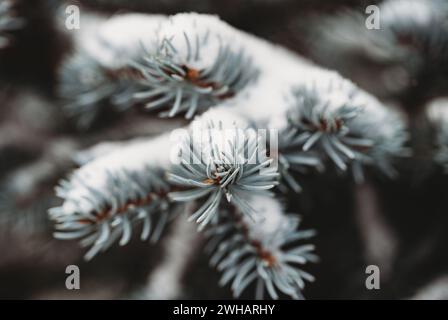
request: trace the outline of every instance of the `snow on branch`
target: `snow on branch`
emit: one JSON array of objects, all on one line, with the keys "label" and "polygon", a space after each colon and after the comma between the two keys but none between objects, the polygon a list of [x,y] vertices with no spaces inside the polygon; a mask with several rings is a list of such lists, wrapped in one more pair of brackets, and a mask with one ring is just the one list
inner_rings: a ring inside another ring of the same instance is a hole
[{"label": "snow on branch", "polygon": [[[355,77],[357,72],[363,74],[371,71],[366,68],[372,63],[378,66],[380,72],[378,76],[382,83],[372,83],[372,87],[379,86],[377,94],[393,96],[404,95],[415,92],[417,85],[430,94],[434,91],[438,94],[446,92],[446,86],[441,85],[433,86],[428,86],[428,79],[444,79],[448,71],[448,3],[444,0],[387,0],[379,4],[380,20],[380,28],[372,30],[365,27],[365,14],[357,10],[347,10],[334,15],[321,17],[313,22],[315,26],[308,36],[311,41],[311,51],[316,60],[328,66],[341,68]],[[359,79],[364,82],[369,80]]]},{"label": "snow on branch", "polygon": [[143,84],[145,90],[134,94],[135,98],[144,103],[147,109],[158,109],[170,106],[169,110],[161,115],[172,117],[181,112],[186,112],[186,118],[190,119],[197,111],[209,108],[224,100],[236,95],[257,77],[258,71],[252,64],[250,56],[235,37],[231,37],[224,24],[213,17],[206,17],[196,18],[189,15],[177,15],[161,24],[154,47],[144,56],[142,64],[133,64],[143,75]]},{"label": "snow on branch", "polygon": [[8,32],[21,28],[24,24],[24,20],[16,16],[14,12],[14,2],[10,0],[0,0],[0,49],[7,46],[10,42],[10,36]]},{"label": "snow on branch", "polygon": [[211,264],[223,273],[219,284],[223,286],[229,284],[235,297],[239,297],[246,288],[255,283],[256,299],[263,299],[266,290],[271,298],[279,299],[279,292],[295,299],[304,299],[301,293],[307,281],[314,281],[314,277],[300,267],[310,262],[317,262],[318,258],[314,253],[314,245],[303,242],[316,234],[313,230],[298,230],[300,219],[297,215],[285,215],[277,199],[255,195],[250,197],[248,201],[258,213],[254,220],[249,218],[233,208],[216,224],[209,228],[206,232],[209,239],[206,250],[211,253]]},{"label": "snow on branch", "polygon": [[404,117],[393,110],[386,108],[374,98],[368,95],[348,81],[335,74],[317,74],[317,77],[308,78],[308,83],[294,87],[291,108],[288,114],[289,128],[286,135],[289,140],[283,144],[289,147],[293,145],[300,145],[303,152],[316,148],[333,162],[340,169],[344,171],[352,164],[355,176],[359,181],[363,179],[361,164],[373,164],[392,177],[395,173],[392,164],[393,159],[398,156],[406,155],[405,143],[407,139]]},{"label": "snow on branch", "polygon": [[[59,95],[63,98],[68,115],[76,117],[81,127],[87,127],[97,115],[99,105],[109,104],[117,111],[125,110],[132,106],[143,106],[147,109],[168,109],[160,115],[172,117],[180,113],[185,113],[186,118],[190,118],[198,111],[203,111],[237,95],[251,82],[257,78],[258,70],[247,53],[240,38],[234,35],[233,29],[215,17],[190,14],[186,15],[177,15],[168,19],[159,16],[131,14],[112,18],[108,20],[96,17],[88,17],[86,31],[75,39],[76,51],[61,65],[60,74]],[[81,86],[75,86],[74,82],[80,82]]]},{"label": "snow on branch", "polygon": [[142,76],[129,68],[129,64],[141,56],[142,45],[155,36],[155,30],[163,17],[155,15],[148,16],[137,14],[131,14],[115,17],[108,20],[105,17],[87,14],[82,16],[83,27],[73,37],[74,48],[72,53],[67,56],[59,68],[59,74],[58,93],[66,115],[75,119],[79,128],[84,129],[88,128],[99,115],[102,110],[108,110],[123,111],[130,108],[134,104],[133,95],[138,89],[138,79]]},{"label": "snow on branch", "polygon": [[221,201],[224,196],[228,202],[235,204],[241,211],[250,216],[256,214],[255,210],[245,200],[250,194],[262,194],[269,196],[268,190],[272,188],[277,184],[279,175],[276,166],[271,166],[273,159],[267,156],[266,149],[254,128],[238,125],[222,117],[218,117],[218,121],[207,121],[207,117],[201,121],[194,123],[193,133],[186,137],[181,148],[181,157],[179,165],[175,165],[169,175],[169,179],[173,184],[188,188],[188,190],[169,193],[170,198],[175,201],[189,202],[204,197],[208,197],[204,204],[189,218],[199,223],[201,229],[210,222],[217,219],[217,214]]},{"label": "snow on branch", "polygon": [[98,252],[106,250],[120,237],[120,246],[129,243],[134,226],[142,224],[141,239],[146,240],[152,231],[151,241],[157,241],[164,227],[176,212],[176,208],[171,208],[166,194],[171,190],[165,180],[165,173],[163,169],[169,164],[169,160],[151,150],[161,149],[160,144],[167,143],[163,136],[149,142],[134,142],[125,147],[93,160],[74,172],[68,180],[63,180],[56,189],[57,195],[64,200],[63,205],[50,209],[50,217],[56,224],[55,237],[61,239],[81,239],[82,246],[92,246],[86,255],[86,259],[92,259]]},{"label": "snow on branch", "polygon": [[[123,245],[129,242],[134,226],[141,224],[140,238],[157,240],[164,226],[185,203],[197,206],[190,218],[211,235],[214,251],[212,261],[223,273],[223,284],[231,282],[236,297],[251,283],[257,283],[257,298],[266,290],[272,298],[278,298],[280,293],[299,299],[305,282],[314,278],[296,266],[316,260],[312,245],[295,244],[299,240],[306,239],[314,233],[307,231],[297,231],[299,221],[296,216],[284,215],[275,193],[278,182],[285,182],[296,191],[301,191],[295,171],[314,166],[322,172],[329,159],[342,171],[352,167],[358,181],[362,178],[361,164],[375,165],[391,176],[393,159],[405,153],[405,122],[401,116],[334,72],[321,69],[284,49],[234,29],[212,15],[180,14],[169,18],[147,15],[127,15],[115,17],[95,27],[102,30],[80,38],[76,43],[88,53],[94,75],[100,79],[96,87],[87,82],[76,86],[82,93],[72,92],[67,96],[79,114],[87,114],[86,124],[102,100],[129,101],[138,100],[150,108],[161,108],[169,117],[183,112],[190,118],[196,112],[202,111],[188,127],[157,137],[95,147],[77,156],[82,166],[56,189],[63,201],[62,205],[51,210],[50,216],[56,223],[56,237],[63,239],[79,239],[83,245],[90,246],[87,259],[106,249],[116,241]],[[133,24],[145,25],[147,19],[149,27],[136,32]],[[85,69],[82,60],[74,75]],[[86,59],[79,51],[74,58]],[[259,129],[270,133],[260,137]],[[104,31],[117,30],[117,36]],[[133,29],[126,38],[127,28]],[[118,26],[127,25],[122,31]]]},{"label": "snow on branch", "polygon": [[434,140],[435,142],[433,147],[434,149],[434,160],[442,166],[448,169],[448,114],[447,110],[448,104],[448,100],[445,98],[440,98],[432,101],[429,105],[427,109],[426,114],[432,126],[434,133]]}]

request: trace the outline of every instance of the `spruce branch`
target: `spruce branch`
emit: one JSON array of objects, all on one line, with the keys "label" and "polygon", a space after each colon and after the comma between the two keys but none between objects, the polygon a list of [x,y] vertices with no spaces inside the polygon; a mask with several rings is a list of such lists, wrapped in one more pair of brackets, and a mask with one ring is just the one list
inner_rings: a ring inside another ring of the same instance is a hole
[{"label": "spruce branch", "polygon": [[[269,195],[267,191],[276,185],[279,175],[276,167],[269,167],[273,161],[266,156],[266,147],[261,145],[256,132],[253,128],[224,127],[222,122],[210,122],[201,130],[204,135],[199,142],[192,134],[186,138],[181,148],[181,157],[179,165],[174,165],[168,179],[174,184],[191,189],[183,191],[172,192],[168,195],[173,201],[190,202],[207,196],[208,198],[189,219],[198,221],[200,230],[212,221],[216,221],[219,208],[223,198],[237,206],[245,214],[251,216],[255,213],[245,199],[250,194],[260,194]],[[200,148],[196,143],[200,142]]]},{"label": "spruce branch", "polygon": [[[382,36],[387,47],[388,57],[387,57],[390,62],[396,61],[405,67],[409,75],[409,82],[414,81],[417,77],[418,85],[424,88],[426,79],[428,75],[432,78],[436,75],[445,78],[448,72],[448,2],[441,0],[420,0],[402,1],[404,0],[392,1],[385,1],[380,7],[382,27],[386,32]],[[381,51],[380,47],[377,51]]]},{"label": "spruce branch", "polygon": [[343,80],[336,84],[330,80],[328,88],[317,88],[316,84],[311,87],[299,87],[293,93],[296,99],[297,107],[289,117],[291,127],[297,131],[295,139],[303,144],[302,149],[306,151],[310,150],[315,144],[319,145],[340,169],[344,170],[348,169],[346,163],[349,159],[355,159],[355,153],[354,148],[365,147],[369,147],[374,143],[367,139],[366,141],[346,140],[346,136],[350,130],[349,125],[350,121],[357,116],[361,111],[361,106],[356,104],[353,97],[356,93],[354,88],[350,88],[343,99],[335,101],[334,96],[343,91],[342,85],[347,85]]},{"label": "spruce branch", "polygon": [[387,109],[374,99],[365,94],[350,82],[334,74],[322,74],[316,79],[293,89],[293,100],[292,107],[288,115],[289,126],[288,133],[293,144],[301,144],[301,149],[305,152],[315,148],[322,154],[330,159],[340,170],[345,171],[352,165],[356,180],[363,180],[362,164],[374,164],[390,176],[394,176],[395,172],[391,164],[392,158],[405,154],[404,144],[407,138],[404,122],[400,115],[391,110]]},{"label": "spruce branch", "polygon": [[50,208],[55,205],[56,201],[51,189],[41,190],[32,194],[25,192],[21,193],[9,188],[5,185],[0,185],[0,235],[11,234],[31,235],[46,234],[52,227],[45,212]]},{"label": "spruce branch", "polygon": [[[251,285],[256,283],[258,299],[266,290],[271,298],[278,298],[281,294],[300,299],[304,283],[314,279],[299,266],[316,260],[314,246],[301,243],[313,235],[313,231],[299,231],[299,218],[285,214],[271,191],[283,178],[296,192],[301,189],[294,176],[295,171],[313,167],[321,170],[328,159],[341,170],[353,169],[358,181],[362,178],[361,166],[372,164],[389,174],[393,173],[392,163],[395,157],[404,154],[406,137],[405,124],[401,116],[335,73],[323,70],[285,50],[231,28],[214,17],[191,14],[182,14],[159,21],[158,28],[151,28],[146,41],[141,41],[141,34],[130,41],[120,40],[102,49],[103,56],[87,46],[85,51],[92,59],[92,70],[99,74],[99,91],[87,84],[85,94],[95,97],[93,105],[84,109],[81,114],[122,92],[135,101],[146,103],[149,108],[159,108],[170,117],[184,112],[189,119],[197,111],[205,112],[185,129],[186,136],[176,146],[178,164],[172,162],[173,144],[168,134],[138,142],[126,142],[92,149],[78,156],[82,166],[56,190],[64,202],[60,207],[52,210],[49,216],[56,221],[56,237],[76,239],[91,247],[86,257],[91,258],[117,240],[123,245],[127,243],[136,224],[143,224],[142,238],[149,238],[153,217],[159,222],[169,220],[180,202],[197,206],[190,218],[209,234],[213,265],[223,272],[222,284],[230,283],[236,297]],[[278,151],[270,155],[256,133],[258,129],[277,130],[279,134]],[[130,90],[122,90],[114,85],[124,78],[131,81]],[[132,48],[128,57],[122,49],[128,45]],[[152,236],[158,238],[161,228],[157,227]],[[119,63],[113,63],[112,57],[119,57]],[[199,144],[195,129],[200,131]],[[265,63],[273,58],[277,63]],[[97,95],[105,88],[105,95]],[[280,166],[272,166],[276,159]],[[94,38],[90,43],[99,44]],[[67,96],[77,97],[76,92]]]},{"label": "spruce branch", "polygon": [[[106,180],[107,190],[86,186],[90,192],[83,200],[91,205],[93,210],[86,211],[81,202],[71,198],[70,192],[75,184],[83,184],[82,176],[74,174],[69,181],[62,181],[57,189],[57,195],[66,201],[65,206],[53,208],[49,212],[50,218],[56,222],[54,236],[59,239],[81,239],[81,246],[91,246],[90,250],[86,253],[85,257],[88,261],[99,252],[108,249],[118,238],[121,246],[126,245],[130,240],[135,225],[142,224],[141,240],[147,240],[152,232],[151,242],[157,242],[166,224],[171,218],[171,212],[168,211],[169,205],[166,197],[169,187],[163,180],[163,171],[147,167],[142,171],[135,172],[123,170],[108,173]],[[73,206],[71,214],[67,214],[67,201]],[[157,219],[157,225],[153,221]]]},{"label": "spruce branch", "polygon": [[[336,45],[336,50],[344,50],[357,51],[381,63],[393,63],[398,61],[405,63],[407,58],[409,63],[417,63],[423,59],[429,62],[428,57],[444,59],[443,54],[446,47],[447,36],[446,32],[448,12],[448,4],[443,0],[388,0],[382,2],[379,7],[381,13],[380,30],[370,30],[365,27],[365,17],[358,12],[350,11],[323,20],[322,26],[318,28],[322,37],[322,46],[326,40],[328,45]],[[339,36],[339,42],[335,42]]]},{"label": "spruce branch", "polygon": [[23,19],[16,16],[14,12],[14,1],[10,0],[0,0],[0,49],[1,49],[9,45],[10,41],[10,37],[9,32],[22,28],[25,24]]},{"label": "spruce branch", "polygon": [[80,239],[83,246],[92,246],[86,255],[86,259],[91,259],[99,252],[105,250],[120,238],[120,245],[126,245],[129,241],[135,226],[142,225],[141,236],[142,240],[149,238],[153,242],[157,241],[165,225],[177,212],[177,208],[169,205],[167,194],[170,190],[170,185],[164,180],[165,170],[169,164],[168,155],[160,154],[152,152],[153,148],[160,148],[160,144],[166,144],[166,137],[163,136],[149,141],[133,141],[118,150],[111,151],[88,162],[81,168],[75,171],[68,180],[63,180],[57,188],[57,195],[64,200],[62,205],[50,210],[49,216],[56,224],[55,237],[62,239]]},{"label": "spruce branch", "polygon": [[113,70],[103,67],[92,57],[87,52],[76,54],[67,59],[60,70],[60,83],[58,87],[58,95],[62,99],[65,112],[70,117],[76,119],[77,125],[83,129],[88,128],[97,117],[101,110],[108,106],[117,111],[123,111],[129,108],[133,105],[133,100],[132,96],[136,85],[130,70],[122,69]]},{"label": "spruce branch", "polygon": [[[178,15],[166,21],[159,16],[147,16],[148,23],[142,23],[139,15],[116,17],[107,21],[99,21],[101,27],[91,27],[96,37],[90,36],[76,44],[79,51],[65,60],[60,69],[58,95],[63,98],[67,114],[78,119],[79,126],[86,129],[96,117],[101,109],[110,106],[117,111],[123,111],[132,106],[145,105],[146,109],[170,109],[160,115],[172,117],[180,113],[186,113],[186,118],[191,119],[196,112],[205,110],[235,96],[251,82],[256,79],[259,72],[244,48],[228,34],[229,32],[217,18],[197,15]],[[109,34],[125,23],[137,26],[146,25],[145,33],[134,35],[120,43]],[[216,26],[226,32],[216,31]]]},{"label": "spruce branch", "polygon": [[[60,99],[67,116],[73,118],[80,129],[88,129],[94,120],[104,111],[122,112],[135,105],[133,95],[138,89],[142,75],[136,70],[130,67],[130,63],[141,59],[142,48],[147,48],[154,37],[158,26],[164,17],[157,15],[130,14],[120,15],[107,19],[101,16],[86,13],[82,15],[82,22],[83,28],[72,37],[74,49],[62,62],[58,70],[58,77],[57,94]],[[60,26],[61,30],[65,30],[65,26]]]},{"label": "spruce branch", "polygon": [[256,208],[258,215],[253,219],[249,219],[236,208],[230,208],[228,214],[221,218],[218,224],[211,226],[206,232],[209,239],[206,249],[211,255],[210,264],[223,273],[219,284],[223,286],[229,284],[235,297],[239,297],[243,291],[252,284],[256,283],[256,299],[262,299],[266,290],[272,299],[279,299],[279,292],[295,299],[303,299],[301,292],[305,285],[305,281],[314,281],[314,277],[308,273],[302,270],[300,266],[310,262],[317,262],[319,258],[313,253],[314,245],[302,243],[316,233],[312,230],[298,230],[300,218],[294,215],[284,215],[281,206],[277,200],[260,196],[253,196],[248,201]]},{"label": "spruce branch", "polygon": [[[446,92],[446,87],[442,83],[448,71],[448,4],[443,0],[386,0],[379,5],[380,21],[379,29],[367,29],[365,23],[365,15],[357,10],[348,10],[330,16],[317,19],[308,38],[313,39],[311,51],[316,59],[330,67],[336,68],[357,77],[356,73],[363,74],[370,71],[365,67],[371,63],[378,65],[383,83],[370,83],[373,88],[377,87],[378,94],[396,95],[401,93],[403,100],[410,92],[419,91],[427,91],[422,94],[430,96]],[[428,86],[429,79],[439,84],[436,86]],[[441,79],[440,83],[433,78]],[[414,89],[418,86],[419,90]]]},{"label": "spruce branch", "polygon": [[[383,2],[380,7],[382,14],[382,20],[391,40],[399,47],[408,46],[412,50],[422,50],[421,52],[431,53],[428,49],[440,49],[438,40],[447,40],[447,35],[441,33],[446,32],[446,19],[448,16],[448,4],[442,0],[394,0],[396,1],[389,0]],[[432,53],[442,53],[435,50]]]},{"label": "spruce branch", "polygon": [[161,113],[162,116],[172,117],[181,112],[186,112],[185,117],[190,120],[197,111],[206,109],[217,104],[222,100],[230,98],[237,94],[250,82],[255,79],[259,71],[251,64],[251,59],[243,48],[235,49],[237,44],[229,38],[209,29],[206,23],[207,19],[196,17],[186,20],[184,15],[178,15],[161,25],[155,51],[143,57],[144,63],[135,63],[134,66],[143,74],[145,90],[135,93],[134,96],[137,100],[145,102],[147,109],[157,109],[170,107],[168,111]]},{"label": "spruce branch", "polygon": [[324,172],[324,166],[322,161],[320,158],[318,153],[309,150],[303,151],[301,147],[303,143],[303,139],[297,134],[297,130],[295,128],[287,127],[278,136],[278,165],[283,184],[278,186],[286,192],[287,192],[287,186],[297,193],[301,192],[302,188],[295,176],[295,173],[306,173],[308,169],[313,168],[320,172]]},{"label": "spruce branch", "polygon": [[54,195],[52,186],[61,174],[67,170],[71,165],[71,161],[70,157],[77,147],[76,143],[69,139],[63,138],[50,141],[44,147],[44,151],[41,156],[31,163],[21,166],[14,170],[11,170],[0,185],[0,223],[1,233],[5,231],[20,232],[23,234],[35,234],[42,233],[46,234],[51,229],[51,225],[45,212],[58,202]]},{"label": "spruce branch", "polygon": [[426,115],[432,126],[434,133],[434,142],[432,146],[433,150],[433,158],[435,162],[442,166],[446,169],[448,169],[448,116],[447,109],[448,103],[447,99],[443,98],[439,98],[431,102],[427,108]]}]

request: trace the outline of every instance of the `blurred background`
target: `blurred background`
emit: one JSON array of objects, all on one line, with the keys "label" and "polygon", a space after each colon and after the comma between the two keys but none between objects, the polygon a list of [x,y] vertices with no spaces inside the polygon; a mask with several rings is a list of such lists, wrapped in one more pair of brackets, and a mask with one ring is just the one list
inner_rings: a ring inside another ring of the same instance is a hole
[{"label": "blurred background", "polygon": [[[425,115],[425,108],[448,94],[448,29],[435,19],[428,26],[419,22],[422,1],[406,0],[377,1],[373,0],[219,0],[84,0],[66,2],[54,0],[14,0],[9,13],[16,20],[13,27],[2,33],[4,44],[0,49],[0,298],[39,299],[69,298],[80,299],[178,298],[199,299],[231,298],[230,289],[218,287],[219,273],[208,266],[208,257],[202,253],[203,240],[187,222],[174,221],[156,246],[135,239],[125,247],[116,246],[87,263],[82,260],[84,250],[74,241],[57,241],[52,238],[52,224],[47,218],[47,210],[61,202],[54,194],[54,185],[76,167],[73,157],[80,151],[101,142],[151,136],[184,125],[184,118],[165,119],[133,109],[121,114],[105,108],[89,129],[80,130],[72,119],[65,114],[57,93],[61,65],[74,48],[71,32],[60,28],[68,4],[77,4],[82,15],[99,13],[108,16],[130,12],[169,14],[191,11],[218,15],[232,26],[285,47],[324,67],[336,70],[389,105],[400,108],[406,115],[411,135],[409,144],[415,153],[398,164],[399,178],[392,180],[370,173],[366,184],[356,186],[350,178],[329,172],[324,175],[303,176],[304,193],[287,200],[288,210],[305,216],[305,224],[319,230],[315,241],[321,262],[308,269],[317,279],[304,290],[306,299],[441,299],[448,298],[448,177],[433,160],[434,130]],[[65,267],[71,264],[79,265],[81,272],[81,290],[70,291],[65,288]],[[366,9],[370,4],[381,7],[382,30],[369,30],[365,27]],[[381,290],[366,290],[366,268],[370,263],[381,267]],[[444,1],[428,1],[435,12],[442,12]]]}]

